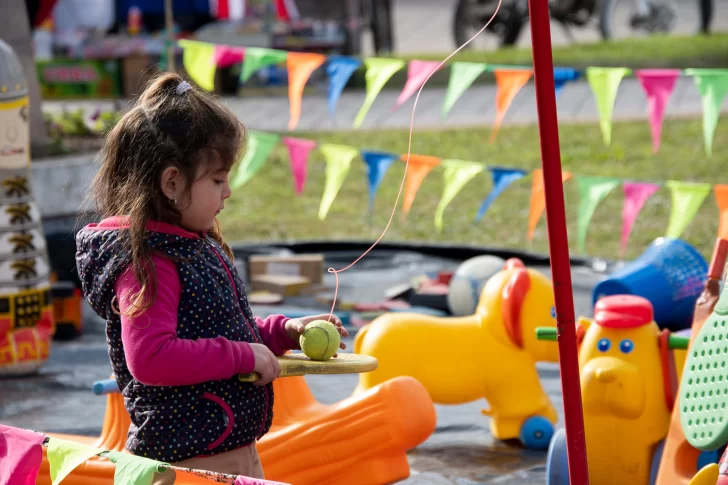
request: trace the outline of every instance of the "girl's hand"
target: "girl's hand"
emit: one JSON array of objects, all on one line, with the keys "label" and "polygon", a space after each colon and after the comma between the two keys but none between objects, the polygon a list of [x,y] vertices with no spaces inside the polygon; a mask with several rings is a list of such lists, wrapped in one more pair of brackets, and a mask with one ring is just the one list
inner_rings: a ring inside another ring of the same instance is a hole
[{"label": "girl's hand", "polygon": [[[343,326],[341,321],[338,317],[334,315],[330,317],[328,313],[300,318],[291,319],[286,322],[285,326],[286,332],[289,337],[295,344],[295,349],[300,349],[300,345],[299,338],[309,323],[318,320],[324,320],[333,323],[342,337],[346,337],[350,334]],[[339,347],[342,349],[346,349],[346,344],[342,341]],[[334,357],[338,356],[334,353]]]},{"label": "girl's hand", "polygon": [[250,343],[255,359],[255,364],[254,371],[260,375],[260,379],[254,382],[255,385],[263,385],[267,384],[279,376],[280,372],[280,364],[275,356],[268,347],[262,344]]}]

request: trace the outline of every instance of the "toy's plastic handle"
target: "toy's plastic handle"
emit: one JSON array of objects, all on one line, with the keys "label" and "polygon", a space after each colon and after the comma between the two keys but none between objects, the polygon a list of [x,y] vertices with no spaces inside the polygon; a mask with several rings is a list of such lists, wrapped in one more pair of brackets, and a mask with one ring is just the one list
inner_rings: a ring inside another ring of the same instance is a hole
[{"label": "toy's plastic handle", "polygon": [[719,280],[723,277],[725,263],[728,256],[728,240],[720,238],[719,237],[714,248],[714,249],[709,268],[708,276],[710,279]]},{"label": "toy's plastic handle", "polygon": [[670,334],[668,338],[668,347],[671,349],[683,349],[681,350],[687,349],[689,345],[690,339],[689,337],[680,336],[672,334]]},{"label": "toy's plastic handle", "polygon": [[116,393],[120,393],[120,392],[116,379],[108,379],[95,382],[92,387],[92,390],[95,395],[102,395]]},{"label": "toy's plastic handle", "polygon": [[549,327],[540,327],[536,329],[536,335],[538,340],[551,341],[557,341],[557,329]]},{"label": "toy's plastic handle", "polygon": [[254,373],[242,374],[238,375],[238,377],[239,381],[244,382],[254,382],[260,379],[260,374],[256,372],[252,372]]}]

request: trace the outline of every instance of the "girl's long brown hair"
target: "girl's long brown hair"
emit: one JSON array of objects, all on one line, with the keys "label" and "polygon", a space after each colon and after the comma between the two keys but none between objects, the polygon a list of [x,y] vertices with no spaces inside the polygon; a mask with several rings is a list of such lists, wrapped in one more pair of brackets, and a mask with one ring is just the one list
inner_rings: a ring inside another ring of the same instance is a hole
[{"label": "girl's long brown hair", "polygon": [[[188,196],[192,185],[202,171],[220,168],[221,163],[228,171],[239,158],[246,138],[245,127],[235,114],[211,95],[196,87],[186,90],[177,88],[185,79],[174,73],[164,73],[152,80],[136,102],[107,135],[101,154],[101,166],[92,184],[91,194],[102,217],[127,216],[129,223],[127,242],[134,274],[140,285],[140,291],[129,299],[133,315],[143,312],[153,304],[156,296],[156,280],[151,260],[152,250],[146,242],[147,223],[152,220],[179,225],[182,215],[161,191],[161,174],[167,167],[174,166],[184,175]],[[227,254],[232,258],[232,251],[223,239],[218,220],[208,234],[221,244]]]}]

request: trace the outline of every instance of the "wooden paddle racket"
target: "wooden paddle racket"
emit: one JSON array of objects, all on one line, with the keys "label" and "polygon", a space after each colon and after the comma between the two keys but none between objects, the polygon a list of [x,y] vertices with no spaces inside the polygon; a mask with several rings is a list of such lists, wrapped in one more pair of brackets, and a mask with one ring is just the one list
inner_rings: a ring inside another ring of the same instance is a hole
[{"label": "wooden paddle racket", "polygon": [[[349,353],[339,353],[338,356],[325,361],[316,361],[311,359],[302,353],[291,353],[278,357],[280,368],[279,377],[301,376],[309,374],[347,374],[369,372],[377,369],[378,363],[377,359],[373,357],[365,355]],[[243,382],[256,382],[260,377],[259,373],[254,372],[252,373],[239,375],[239,380]]]}]

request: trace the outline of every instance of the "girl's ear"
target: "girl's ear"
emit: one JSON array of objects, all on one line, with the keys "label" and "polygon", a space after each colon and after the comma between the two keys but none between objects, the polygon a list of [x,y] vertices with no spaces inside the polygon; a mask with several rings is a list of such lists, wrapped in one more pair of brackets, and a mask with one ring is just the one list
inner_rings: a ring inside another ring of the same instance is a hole
[{"label": "girl's ear", "polygon": [[160,189],[167,199],[172,200],[176,199],[179,195],[183,186],[181,182],[181,173],[175,166],[169,166],[162,173],[160,182],[161,186]]}]

